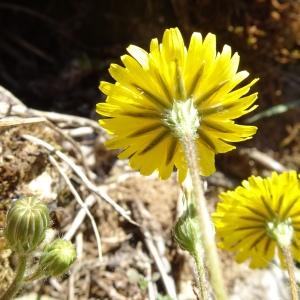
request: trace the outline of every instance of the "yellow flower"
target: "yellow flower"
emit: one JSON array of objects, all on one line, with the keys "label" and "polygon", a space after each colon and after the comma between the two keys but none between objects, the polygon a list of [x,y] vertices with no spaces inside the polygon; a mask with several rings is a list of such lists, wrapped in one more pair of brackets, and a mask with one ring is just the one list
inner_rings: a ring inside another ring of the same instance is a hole
[{"label": "yellow flower", "polygon": [[[225,45],[220,53],[216,53],[216,37],[212,34],[208,34],[203,41],[200,33],[193,33],[187,50],[181,34],[178,28],[171,28],[164,32],[162,44],[156,39],[152,39],[149,52],[131,44],[127,49],[130,55],[123,55],[121,59],[125,67],[115,64],[111,65],[109,71],[117,83],[100,82],[100,90],[107,95],[106,102],[97,104],[97,112],[105,117],[98,122],[113,136],[107,143],[109,149],[122,149],[119,158],[128,158],[133,169],[139,170],[143,175],[149,175],[157,169],[161,178],[165,179],[169,177],[175,166],[178,170],[180,182],[186,177],[187,166],[179,136],[172,118],[177,109],[190,110],[192,115],[190,121],[195,130],[196,143],[199,156],[199,167],[202,175],[207,176],[212,174],[215,170],[215,154],[229,151],[235,148],[231,143],[242,141],[250,138],[256,131],[256,127],[239,125],[235,124],[233,120],[253,110],[257,107],[252,105],[257,97],[257,93],[245,96],[257,79],[243,86],[239,84],[249,75],[246,71],[237,72],[239,61],[239,56],[236,52],[233,56],[229,46]],[[188,106],[183,104],[189,102]]]},{"label": "yellow flower", "polygon": [[295,260],[300,261],[300,182],[295,171],[289,171],[279,175],[273,172],[271,177],[264,178],[252,176],[233,191],[229,191],[221,194],[220,197],[222,201],[218,204],[217,209],[213,216],[220,247],[236,253],[236,261],[240,263],[248,259],[252,260],[249,267],[256,268],[266,267],[273,258],[275,254],[275,249],[278,252],[282,265],[284,265],[283,255],[280,247],[289,247]]}]

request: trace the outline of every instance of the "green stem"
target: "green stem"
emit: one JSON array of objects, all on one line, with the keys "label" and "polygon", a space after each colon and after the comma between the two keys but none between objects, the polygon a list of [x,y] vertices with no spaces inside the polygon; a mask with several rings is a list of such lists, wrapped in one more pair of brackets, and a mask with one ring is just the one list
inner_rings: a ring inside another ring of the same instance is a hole
[{"label": "green stem", "polygon": [[298,287],[296,282],[295,273],[295,269],[293,259],[289,248],[287,247],[283,247],[281,248],[286,262],[288,274],[289,276],[291,290],[291,294],[292,300],[297,300],[299,299],[298,294]]},{"label": "green stem", "polygon": [[44,273],[39,268],[37,271],[32,274],[29,275],[24,278],[24,282],[33,282],[31,281],[39,280],[45,277]]},{"label": "green stem", "polygon": [[196,251],[193,255],[195,262],[197,270],[198,278],[198,287],[201,299],[204,300],[209,299],[208,291],[207,286],[207,282],[205,268],[202,255],[201,256],[202,249],[199,249],[199,251]]},{"label": "green stem", "polygon": [[217,248],[215,242],[213,226],[210,217],[208,210],[201,180],[200,175],[198,163],[198,155],[194,139],[191,135],[185,134],[181,139],[184,149],[185,155],[193,186],[193,190],[195,197],[195,202],[199,220],[202,239],[204,249],[207,261],[207,266],[210,272],[212,286],[217,300],[223,300],[227,299],[227,297],[224,284],[220,267],[220,263],[218,255]]},{"label": "green stem", "polygon": [[13,281],[8,289],[1,298],[1,300],[9,300],[13,298],[17,293],[21,287],[23,282],[23,278],[25,273],[26,268],[26,264],[27,260],[26,256],[19,255],[18,267],[17,268],[15,277]]}]

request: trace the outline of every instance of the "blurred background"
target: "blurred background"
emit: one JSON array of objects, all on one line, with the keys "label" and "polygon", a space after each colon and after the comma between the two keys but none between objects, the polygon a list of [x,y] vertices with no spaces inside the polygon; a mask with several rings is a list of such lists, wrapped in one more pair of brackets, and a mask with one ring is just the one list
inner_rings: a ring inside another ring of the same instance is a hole
[{"label": "blurred background", "polygon": [[241,54],[241,68],[251,71],[252,77],[261,77],[258,87],[260,91],[260,110],[272,105],[300,99],[299,77],[300,71],[299,61],[300,55],[300,0],[294,0],[213,0],[131,0],[127,1],[119,0],[102,1],[96,0],[83,1],[78,0],[18,1],[1,1],[0,3],[0,83],[13,92],[28,105],[36,108],[86,116],[90,116],[94,109],[95,104],[102,97],[97,88],[100,80],[108,77],[107,68],[111,62],[120,62],[119,58],[125,51],[126,46],[132,43],[148,49],[150,38],[161,37],[164,29],[173,26],[179,26],[187,42],[193,31],[199,31],[204,35],[209,32],[217,33],[219,48],[226,43]]}]

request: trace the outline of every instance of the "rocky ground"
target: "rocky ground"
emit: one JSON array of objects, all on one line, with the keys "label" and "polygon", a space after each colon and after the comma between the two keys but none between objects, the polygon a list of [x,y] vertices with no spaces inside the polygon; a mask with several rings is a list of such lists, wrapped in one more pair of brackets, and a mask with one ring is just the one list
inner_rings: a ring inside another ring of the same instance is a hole
[{"label": "rocky ground", "polygon": [[[50,239],[56,236],[63,236],[73,241],[77,247],[78,258],[68,275],[28,285],[20,292],[27,299],[32,292],[55,299],[195,299],[193,263],[185,252],[178,248],[172,236],[173,225],[180,213],[180,189],[177,183],[175,174],[168,181],[160,181],[155,176],[143,177],[129,168],[126,161],[116,160],[116,153],[108,152],[103,145],[106,136],[97,123],[88,119],[30,109],[2,87],[0,93],[1,130],[0,149],[0,183],[1,195],[0,226],[4,226],[6,210],[14,199],[30,194],[38,195],[50,206],[53,223]],[[234,187],[247,172],[266,175],[273,170],[279,171],[290,168],[299,169],[300,164],[299,153],[300,142],[299,137],[295,132],[300,125],[295,116],[300,112],[294,110],[279,118],[282,128],[275,137],[279,148],[263,152],[264,141],[243,145],[233,152],[218,161],[219,171],[207,179],[207,197],[212,211],[218,199],[218,192]],[[220,252],[227,287],[232,299],[287,299],[287,276],[281,272],[276,262],[267,270],[250,270],[246,264],[239,265],[234,262],[230,254]],[[5,288],[13,278],[15,262],[13,253],[6,249],[3,237],[0,241],[1,250],[0,267],[0,290]],[[69,178],[83,201],[87,203],[97,224],[97,229],[100,233],[103,259],[99,260],[95,233],[90,220],[70,190],[70,185],[63,179],[59,170],[50,157],[56,161],[62,170]],[[278,123],[278,118],[266,118],[262,130],[267,130]],[[254,147],[254,143],[260,146]]]}]

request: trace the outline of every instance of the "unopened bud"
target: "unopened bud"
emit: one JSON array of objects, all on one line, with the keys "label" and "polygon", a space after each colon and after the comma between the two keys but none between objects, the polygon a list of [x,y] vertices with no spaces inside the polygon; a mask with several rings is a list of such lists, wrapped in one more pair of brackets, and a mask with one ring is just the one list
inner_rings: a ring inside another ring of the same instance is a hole
[{"label": "unopened bud", "polygon": [[178,220],[174,228],[174,236],[176,241],[180,247],[188,252],[193,255],[198,251],[201,241],[201,237],[199,229],[199,225],[196,210],[194,204],[190,203],[186,210],[185,210],[183,214]]},{"label": "unopened bud", "polygon": [[11,250],[23,255],[33,251],[41,244],[45,237],[45,233],[49,225],[49,212],[47,206],[35,197],[25,197],[15,202],[8,212],[6,220],[6,224],[4,232],[6,239]]},{"label": "unopened bud", "polygon": [[76,250],[73,244],[69,241],[61,239],[57,239],[45,247],[39,261],[39,269],[45,277],[54,276],[58,276],[63,274],[67,272],[75,260],[77,255]]}]

